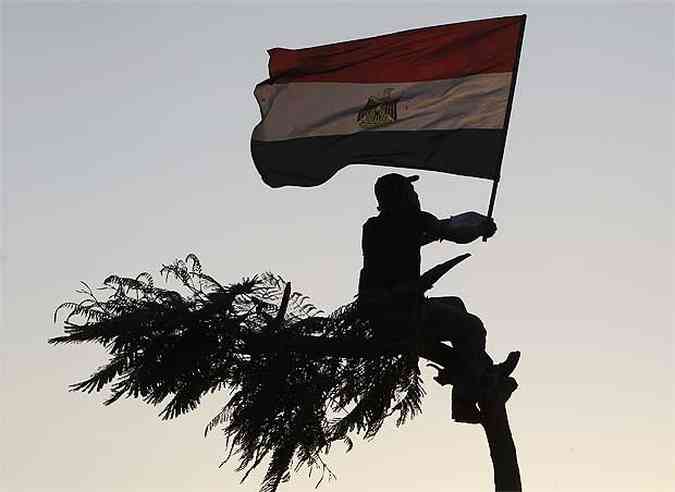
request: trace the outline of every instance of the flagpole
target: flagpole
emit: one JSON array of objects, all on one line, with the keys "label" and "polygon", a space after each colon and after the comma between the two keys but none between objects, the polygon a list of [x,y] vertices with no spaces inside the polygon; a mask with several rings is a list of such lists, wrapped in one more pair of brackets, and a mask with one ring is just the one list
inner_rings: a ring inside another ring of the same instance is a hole
[{"label": "flagpole", "polygon": [[[523,39],[526,20],[527,16],[523,14],[523,21],[521,27],[519,39],[516,51],[516,56],[509,97],[507,104],[504,126],[504,145],[502,146],[501,153],[499,160],[499,169],[496,177],[494,178],[492,187],[490,200],[487,215],[488,218],[492,218],[495,199],[501,172],[501,168],[506,142],[506,138],[509,124],[512,105],[515,92],[516,81]],[[487,236],[483,236],[482,242],[487,242]]]},{"label": "flagpole", "polygon": [[495,179],[493,182],[491,194],[487,215],[488,218],[492,218],[495,200],[497,189],[498,188],[499,178]]}]

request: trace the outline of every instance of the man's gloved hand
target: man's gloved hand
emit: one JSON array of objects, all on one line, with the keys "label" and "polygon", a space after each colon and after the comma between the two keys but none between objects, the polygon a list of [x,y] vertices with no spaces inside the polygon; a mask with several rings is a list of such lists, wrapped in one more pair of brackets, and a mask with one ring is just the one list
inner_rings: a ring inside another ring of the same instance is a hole
[{"label": "man's gloved hand", "polygon": [[470,211],[454,216],[449,219],[439,221],[441,228],[441,238],[462,244],[468,243],[482,236],[489,238],[495,234],[497,227],[494,220],[476,212]]},{"label": "man's gloved hand", "polygon": [[484,232],[483,232],[482,236],[485,238],[489,238],[493,236],[496,232],[497,228],[496,224],[492,218],[490,218],[486,217],[483,223]]}]

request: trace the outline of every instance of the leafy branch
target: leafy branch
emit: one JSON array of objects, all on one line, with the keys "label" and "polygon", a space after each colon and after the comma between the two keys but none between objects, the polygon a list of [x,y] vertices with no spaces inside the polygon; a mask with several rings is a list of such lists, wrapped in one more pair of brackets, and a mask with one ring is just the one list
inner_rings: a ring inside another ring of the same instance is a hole
[{"label": "leafy branch", "polygon": [[159,416],[168,420],[195,409],[206,394],[227,389],[230,399],[205,428],[205,434],[220,427],[225,435],[227,460],[236,456],[243,480],[266,460],[268,464],[260,492],[273,492],[303,466],[321,473],[320,481],[335,477],[323,458],[335,440],[344,441],[351,450],[354,433],[374,438],[387,417],[396,414],[397,426],[419,413],[424,394],[416,359],[410,357],[408,346],[386,345],[376,338],[369,323],[359,318],[354,302],[326,315],[276,274],[264,273],[225,286],[204,272],[197,256],[191,253],[184,259],[163,266],[160,273],[166,281],[175,280],[184,293],[155,286],[152,276],[145,272],[133,277],[110,275],[96,291],[85,284],[76,292],[85,298],[77,302],[65,302],[56,308],[54,321],[62,311],[65,335],[49,339],[49,344],[100,343],[107,351],[110,359],[87,379],[71,385],[71,391],[97,392],[107,387],[111,394],[104,404],[109,405],[124,397],[139,398],[152,405],[164,405]]}]

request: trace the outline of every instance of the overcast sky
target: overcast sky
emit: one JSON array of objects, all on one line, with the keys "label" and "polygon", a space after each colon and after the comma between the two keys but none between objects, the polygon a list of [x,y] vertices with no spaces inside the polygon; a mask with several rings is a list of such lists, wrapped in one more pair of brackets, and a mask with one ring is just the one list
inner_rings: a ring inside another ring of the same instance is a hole
[{"label": "overcast sky", "polygon": [[[352,299],[361,262],[360,225],[377,211],[371,185],[390,168],[351,165],[320,187],[270,189],[263,184],[250,159],[250,134],[260,115],[251,91],[266,75],[268,48],[312,46],[418,27],[505,15],[529,14],[495,216],[500,230],[491,241],[464,246],[434,243],[423,251],[424,267],[469,250],[474,255],[435,286],[431,295],[460,295],[488,328],[488,349],[498,360],[515,348],[524,353],[516,374],[520,387],[508,404],[526,491],[667,491],[673,486],[673,218],[674,8],[666,3],[547,5],[453,7],[445,3],[352,3],[229,6],[205,2],[138,2],[50,4],[3,2],[2,78],[2,437],[0,489],[11,491],[125,492],[138,491],[257,491],[260,473],[241,486],[232,462],[218,469],[225,444],[217,432],[203,439],[203,428],[224,402],[225,395],[210,396],[195,413],[167,423],[156,417],[160,410],[129,399],[103,408],[104,396],[69,393],[66,385],[85,377],[106,360],[97,346],[48,347],[47,339],[63,332],[51,319],[55,306],[73,298],[81,280],[98,286],[108,274],[157,273],[162,264],[194,251],[211,274],[226,283],[266,270],[279,273],[329,311]],[[425,369],[428,382],[423,414],[401,429],[386,427],[373,442],[359,441],[348,455],[337,445],[328,458],[339,479],[319,489],[332,492],[489,491],[492,478],[487,445],[480,427],[450,423],[448,390],[436,386]],[[422,171],[417,187],[424,208],[441,216],[468,210],[486,211],[490,190],[489,181]],[[301,472],[283,490],[310,492],[316,482]]]}]

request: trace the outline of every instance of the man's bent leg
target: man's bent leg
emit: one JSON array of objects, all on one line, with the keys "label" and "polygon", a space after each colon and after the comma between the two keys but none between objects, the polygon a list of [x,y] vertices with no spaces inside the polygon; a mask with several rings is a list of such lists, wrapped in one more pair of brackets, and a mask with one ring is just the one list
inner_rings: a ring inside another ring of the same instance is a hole
[{"label": "man's bent leg", "polygon": [[477,388],[482,374],[493,365],[493,361],[485,351],[486,341],[486,331],[480,319],[476,316],[467,312],[459,298],[453,297],[429,298],[425,300],[423,315],[423,324],[422,331],[425,338],[434,338],[451,342],[457,353],[458,367],[460,371],[459,379],[465,383],[460,386]]}]

